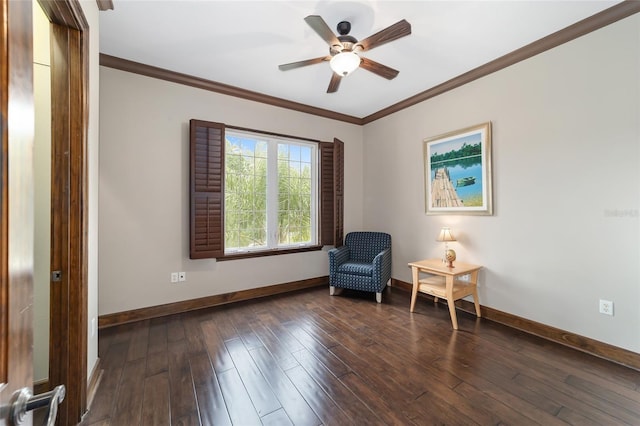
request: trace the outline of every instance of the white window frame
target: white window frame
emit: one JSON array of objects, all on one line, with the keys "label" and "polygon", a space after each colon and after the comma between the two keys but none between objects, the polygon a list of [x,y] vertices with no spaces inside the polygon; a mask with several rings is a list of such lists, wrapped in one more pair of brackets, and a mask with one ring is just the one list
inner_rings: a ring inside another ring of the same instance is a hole
[{"label": "white window frame", "polygon": [[[267,228],[266,232],[267,240],[266,246],[254,247],[237,247],[229,248],[225,246],[225,255],[253,252],[259,252],[311,247],[318,245],[319,226],[318,221],[319,167],[318,155],[319,149],[318,144],[313,142],[243,130],[232,129],[226,128],[226,134],[230,136],[249,138],[266,142],[267,146]],[[310,241],[304,243],[284,244],[278,244],[278,238],[279,234],[278,223],[279,194],[278,187],[278,144],[296,145],[311,148],[311,184],[310,217],[311,237]],[[226,220],[225,222],[225,236],[226,234]]]}]

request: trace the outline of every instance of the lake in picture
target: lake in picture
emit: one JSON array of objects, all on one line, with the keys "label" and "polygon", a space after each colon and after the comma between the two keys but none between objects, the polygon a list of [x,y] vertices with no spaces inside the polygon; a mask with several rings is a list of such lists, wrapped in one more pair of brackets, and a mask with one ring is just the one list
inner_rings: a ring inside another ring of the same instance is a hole
[{"label": "lake in picture", "polygon": [[[435,163],[431,164],[431,176],[432,182],[435,181],[435,174],[438,168],[446,167],[452,184],[456,193],[466,207],[483,206],[482,189],[483,182],[482,179],[482,171],[481,156],[462,159],[457,159]],[[475,179],[473,184],[462,186],[457,186],[458,179],[463,179],[471,177]]]},{"label": "lake in picture", "polygon": [[465,207],[483,207],[483,201],[482,149],[482,133],[477,131],[429,145],[429,153],[431,173],[431,182],[436,182],[436,174],[439,169],[445,169],[453,188]]}]

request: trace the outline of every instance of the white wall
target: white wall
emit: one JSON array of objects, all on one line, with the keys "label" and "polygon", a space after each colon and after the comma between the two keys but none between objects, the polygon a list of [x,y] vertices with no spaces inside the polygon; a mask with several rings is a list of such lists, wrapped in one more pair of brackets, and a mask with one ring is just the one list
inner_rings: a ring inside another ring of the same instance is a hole
[{"label": "white wall", "polygon": [[[194,118],[295,136],[331,141],[336,137],[345,142],[345,230],[356,230],[362,227],[362,127],[235,98],[108,68],[100,67],[100,131],[99,314],[105,314],[327,275],[328,264],[326,251],[319,251],[242,260],[224,261],[189,259],[189,119]],[[188,281],[177,284],[170,282],[170,272],[186,271]]]},{"label": "white wall", "polygon": [[[640,229],[639,225],[640,175],[640,16],[636,15],[547,52],[368,125],[364,129],[364,228],[389,230],[394,240],[393,277],[410,283],[409,261],[441,256],[442,244],[434,241],[440,227],[448,224],[459,241],[450,245],[458,252],[458,260],[485,265],[480,284],[480,304],[640,353]],[[452,215],[428,216],[424,213],[423,142],[425,138],[488,121],[493,123],[493,179],[494,215],[489,217]],[[599,298],[615,301],[615,317],[598,314]]]},{"label": "white wall", "polygon": [[51,208],[51,87],[49,22],[38,2],[33,0],[34,50],[34,88],[35,110],[34,159],[34,217],[35,221],[34,234],[34,339],[33,357],[34,382],[40,382],[49,378],[49,363],[50,286]]},{"label": "white wall", "polygon": [[[360,128],[356,126],[195,89],[102,67],[100,82],[100,134],[99,315],[325,275],[327,267],[325,251],[234,261],[188,260],[188,119],[195,118],[322,140],[343,139],[346,150],[346,231],[361,229],[390,231],[394,240],[394,278],[410,282],[409,261],[440,256],[442,247],[434,241],[440,226],[450,225],[459,241],[451,244],[460,260],[487,266],[481,274],[481,304],[640,353],[640,172],[640,17],[633,16],[528,60]],[[488,121],[493,123],[494,216],[428,216],[424,214],[423,138]],[[609,318],[598,313],[599,298],[615,301],[615,316]],[[187,283],[170,284],[169,272],[187,271]]]},{"label": "white wall", "polygon": [[89,74],[88,103],[89,113],[88,120],[87,167],[88,180],[87,185],[88,201],[87,221],[88,233],[87,273],[88,287],[88,305],[87,310],[88,316],[87,379],[91,379],[91,374],[98,359],[98,335],[97,330],[98,298],[98,224],[99,210],[98,206],[99,172],[99,92],[100,88],[99,81],[100,76],[99,57],[99,22],[97,2],[93,0],[81,0],[80,3],[89,26]]}]

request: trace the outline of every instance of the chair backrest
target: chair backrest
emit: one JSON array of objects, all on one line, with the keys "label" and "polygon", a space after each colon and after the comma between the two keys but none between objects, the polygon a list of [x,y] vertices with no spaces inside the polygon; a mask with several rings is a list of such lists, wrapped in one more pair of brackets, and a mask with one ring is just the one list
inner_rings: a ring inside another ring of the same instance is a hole
[{"label": "chair backrest", "polygon": [[350,260],[361,262],[372,262],[376,255],[386,249],[391,247],[391,237],[389,234],[380,232],[349,232],[345,238],[345,245],[350,249]]}]

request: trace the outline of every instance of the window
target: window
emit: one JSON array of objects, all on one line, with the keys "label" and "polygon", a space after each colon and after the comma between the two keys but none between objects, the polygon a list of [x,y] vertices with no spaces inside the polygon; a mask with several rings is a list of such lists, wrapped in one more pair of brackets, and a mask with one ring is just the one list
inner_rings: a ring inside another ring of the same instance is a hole
[{"label": "window", "polygon": [[191,120],[190,125],[190,255],[191,259],[206,258],[234,258],[306,250],[324,245],[341,245],[343,232],[343,144],[335,138],[333,143],[311,141],[227,127],[221,123]]},{"label": "window", "polygon": [[317,144],[265,136],[252,133],[227,130],[225,137],[225,206],[224,210],[225,236],[225,254],[270,249],[311,246],[317,245],[316,205],[317,169]]}]

